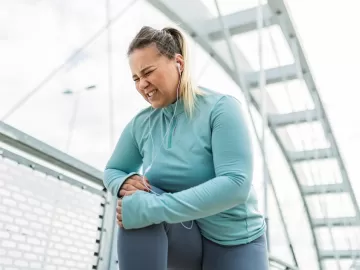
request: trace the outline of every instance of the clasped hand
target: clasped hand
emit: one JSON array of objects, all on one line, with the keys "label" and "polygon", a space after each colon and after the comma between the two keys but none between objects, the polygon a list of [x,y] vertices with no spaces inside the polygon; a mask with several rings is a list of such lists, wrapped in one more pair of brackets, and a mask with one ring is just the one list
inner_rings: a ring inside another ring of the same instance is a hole
[{"label": "clasped hand", "polygon": [[[126,180],[121,187],[119,194],[122,197],[131,195],[137,191],[140,190],[144,191],[149,192],[150,184],[147,178],[144,175],[144,180],[146,184],[146,187],[143,181],[142,176],[137,175],[133,175]],[[117,224],[121,227],[123,227],[122,218],[122,199],[119,199],[117,203],[116,214],[117,220]]]}]

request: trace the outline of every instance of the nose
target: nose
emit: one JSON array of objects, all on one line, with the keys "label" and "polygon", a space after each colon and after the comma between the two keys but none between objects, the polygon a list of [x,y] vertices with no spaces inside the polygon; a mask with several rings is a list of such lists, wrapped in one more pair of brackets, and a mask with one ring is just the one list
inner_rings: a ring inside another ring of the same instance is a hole
[{"label": "nose", "polygon": [[149,82],[144,78],[140,78],[139,87],[140,90],[143,91],[149,86]]}]

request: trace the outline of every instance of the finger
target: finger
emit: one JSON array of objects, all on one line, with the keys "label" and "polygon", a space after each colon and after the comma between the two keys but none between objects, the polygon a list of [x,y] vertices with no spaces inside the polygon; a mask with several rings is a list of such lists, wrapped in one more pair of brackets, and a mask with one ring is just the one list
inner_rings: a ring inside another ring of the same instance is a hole
[{"label": "finger", "polygon": [[137,181],[141,181],[142,180],[142,176],[138,175],[133,175],[130,179]]},{"label": "finger", "polygon": [[122,205],[122,199],[119,199],[117,203],[118,207],[121,207]]},{"label": "finger", "polygon": [[143,182],[141,183],[145,182],[149,184],[149,182],[146,176],[144,176],[134,175],[133,180],[137,181],[138,182]]},{"label": "finger", "polygon": [[145,191],[149,191],[150,186],[149,183],[141,181],[141,182],[139,181],[134,184],[134,185],[137,189]]},{"label": "finger", "polygon": [[145,182],[145,184],[142,179],[140,180],[135,180],[131,179],[128,183],[132,185],[132,189],[128,189],[129,191],[138,190],[148,191],[149,187],[149,184]]},{"label": "finger", "polygon": [[138,190],[135,188],[131,191],[129,191],[121,189],[120,192],[120,196],[127,196],[125,195],[129,194],[129,192],[130,192]]},{"label": "finger", "polygon": [[119,227],[123,228],[123,226],[122,221],[117,220],[116,223],[117,223]]},{"label": "finger", "polygon": [[[133,190],[131,191],[125,192],[127,193],[123,196],[128,196],[133,194],[139,190]],[[120,205],[121,205],[121,204],[120,203]]]},{"label": "finger", "polygon": [[120,214],[120,216],[122,212],[122,208],[123,207],[119,206],[117,208],[116,206],[116,210],[117,214]]},{"label": "finger", "polygon": [[122,215],[120,214],[116,214],[116,217],[117,221],[118,221],[122,222]]},{"label": "finger", "polygon": [[126,191],[128,191],[136,189],[136,186],[135,188],[134,183],[138,182],[137,181],[131,180],[130,179],[120,188]]}]

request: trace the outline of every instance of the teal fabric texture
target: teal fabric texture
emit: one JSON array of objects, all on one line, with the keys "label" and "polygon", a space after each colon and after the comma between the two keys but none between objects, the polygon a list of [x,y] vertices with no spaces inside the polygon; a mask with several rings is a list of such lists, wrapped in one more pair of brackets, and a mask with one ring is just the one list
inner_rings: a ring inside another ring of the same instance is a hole
[{"label": "teal fabric texture", "polygon": [[184,109],[184,105],[181,99],[165,108],[157,109],[147,108],[139,112],[125,127],[106,166],[104,173],[104,185],[113,195],[118,197],[119,189],[127,178],[135,174],[141,174],[141,170],[145,171],[150,184],[166,192],[159,195],[143,191],[138,191],[131,195],[122,198],[122,209],[123,225],[125,229],[135,229],[165,222],[171,224],[196,220],[202,235],[213,242],[223,245],[235,245],[249,243],[263,234],[267,227],[258,208],[257,196],[253,186],[253,154],[251,137],[242,104],[235,97],[204,89],[204,94],[197,97],[194,114],[190,119]]}]

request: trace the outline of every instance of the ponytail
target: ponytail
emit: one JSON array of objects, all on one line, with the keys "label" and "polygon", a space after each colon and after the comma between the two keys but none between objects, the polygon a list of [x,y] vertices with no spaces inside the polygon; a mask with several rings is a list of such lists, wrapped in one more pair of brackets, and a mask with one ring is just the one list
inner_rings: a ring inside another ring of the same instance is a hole
[{"label": "ponytail", "polygon": [[179,30],[175,28],[167,27],[162,30],[169,33],[173,38],[175,42],[179,49],[179,52],[182,56],[184,60],[184,65],[181,76],[180,93],[182,97],[184,102],[184,106],[185,110],[190,117],[192,117],[196,105],[196,101],[197,95],[201,94],[201,92],[194,84],[192,80],[189,57],[189,53],[187,43],[183,34]]},{"label": "ponytail", "polygon": [[184,62],[183,70],[181,74],[180,95],[183,99],[185,111],[190,118],[193,116],[196,105],[197,96],[202,94],[201,90],[195,86],[192,80],[187,42],[182,32],[175,28],[171,27],[167,27],[160,30],[160,31],[145,25],[140,31],[131,43],[128,50],[128,55],[130,55],[132,51],[139,48],[143,48],[153,43],[155,43],[160,53],[167,56],[170,59],[174,58],[177,53],[182,55]]}]

